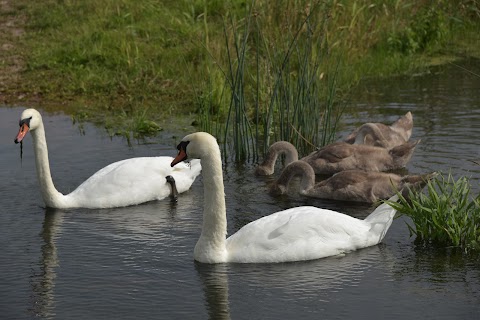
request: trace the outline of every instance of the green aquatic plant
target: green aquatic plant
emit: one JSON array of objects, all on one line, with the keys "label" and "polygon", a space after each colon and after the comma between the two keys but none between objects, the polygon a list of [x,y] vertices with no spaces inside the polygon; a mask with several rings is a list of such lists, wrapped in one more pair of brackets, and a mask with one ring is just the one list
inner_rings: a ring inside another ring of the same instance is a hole
[{"label": "green aquatic plant", "polygon": [[[130,146],[132,138],[139,139],[155,136],[158,132],[164,129],[156,122],[148,118],[148,114],[147,110],[133,111],[129,111],[123,110],[121,116],[117,116],[105,121],[105,128],[110,136],[119,136],[124,138]],[[122,126],[117,123],[119,117],[122,119]]]},{"label": "green aquatic plant", "polygon": [[411,235],[416,235],[418,243],[425,244],[460,247],[466,251],[480,251],[480,195],[472,196],[470,181],[465,177],[455,179],[450,173],[446,176],[440,173],[436,178],[428,181],[425,192],[410,192],[407,198],[399,194],[399,201],[390,203],[397,211],[409,217],[413,224],[407,223]]}]

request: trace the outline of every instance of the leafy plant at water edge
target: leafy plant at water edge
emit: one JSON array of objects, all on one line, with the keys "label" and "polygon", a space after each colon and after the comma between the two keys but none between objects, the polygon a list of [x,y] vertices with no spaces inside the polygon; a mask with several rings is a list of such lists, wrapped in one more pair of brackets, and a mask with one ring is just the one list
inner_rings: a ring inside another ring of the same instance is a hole
[{"label": "leafy plant at water edge", "polygon": [[427,183],[426,189],[426,193],[420,192],[416,193],[410,192],[408,200],[399,194],[399,202],[389,202],[395,209],[411,218],[413,225],[407,224],[410,231],[410,235],[416,235],[419,242],[425,244],[429,243],[444,246],[449,246],[462,247],[465,251],[474,250],[480,250],[480,195],[475,197],[470,194],[471,186],[467,178],[463,176],[456,181],[450,173],[448,176],[440,175]]},{"label": "leafy plant at water edge", "polygon": [[124,137],[127,141],[130,146],[131,142],[131,138],[139,139],[156,135],[159,131],[163,130],[156,122],[148,118],[146,110],[137,111],[132,114],[127,114],[124,110],[122,115],[124,123],[127,123],[127,127],[119,126],[117,122],[119,117],[112,118],[105,121],[105,128],[110,136],[120,136]]},{"label": "leafy plant at water edge", "polygon": [[390,36],[387,41],[391,50],[407,54],[411,54],[425,50],[428,46],[435,45],[444,40],[447,32],[447,25],[446,18],[442,12],[431,7],[424,9],[415,15],[415,19],[410,23],[412,24],[403,30]]}]

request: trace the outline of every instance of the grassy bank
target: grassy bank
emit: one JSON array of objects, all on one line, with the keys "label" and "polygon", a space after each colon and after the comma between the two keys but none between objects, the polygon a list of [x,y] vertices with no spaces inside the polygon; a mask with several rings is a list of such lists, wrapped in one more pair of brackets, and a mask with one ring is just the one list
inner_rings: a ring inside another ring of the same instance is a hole
[{"label": "grassy bank", "polygon": [[[339,97],[345,97],[350,87],[365,77],[387,77],[395,74],[418,72],[433,63],[439,63],[471,55],[480,57],[480,12],[478,2],[472,0],[416,1],[345,0],[265,2],[187,0],[173,1],[134,0],[36,1],[19,0],[10,3],[10,8],[2,13],[6,18],[25,17],[24,32],[15,44],[15,49],[25,63],[18,79],[5,83],[2,93],[9,104],[46,105],[65,110],[79,120],[93,121],[105,126],[110,133],[149,135],[157,132],[161,125],[169,125],[172,116],[189,115],[188,119],[198,118],[208,130],[223,130],[227,140],[226,128],[217,129],[213,121],[238,123],[239,117],[229,121],[232,110],[237,110],[247,131],[237,133],[242,136],[251,131],[261,130],[257,135],[251,134],[251,139],[268,138],[273,134],[267,122],[280,119],[268,116],[294,104],[274,103],[278,93],[277,87],[282,85],[284,102],[297,101],[297,106],[309,101],[312,107],[320,105],[321,110],[313,109],[313,113],[325,115]],[[292,140],[295,135],[287,125],[275,137],[285,134]],[[334,124],[323,122],[310,125],[316,130]],[[232,109],[232,102],[241,97],[240,109]],[[328,131],[320,141],[308,140],[318,144],[327,142]],[[308,80],[304,86],[293,86],[303,78]]]}]

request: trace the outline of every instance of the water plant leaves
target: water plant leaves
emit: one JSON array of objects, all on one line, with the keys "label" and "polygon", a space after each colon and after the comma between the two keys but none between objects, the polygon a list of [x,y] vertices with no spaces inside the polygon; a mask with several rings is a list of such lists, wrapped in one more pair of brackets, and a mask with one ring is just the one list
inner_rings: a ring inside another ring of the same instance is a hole
[{"label": "water plant leaves", "polygon": [[410,194],[408,202],[405,198],[401,197],[397,203],[391,205],[401,213],[410,217],[414,224],[407,223],[408,228],[411,236],[416,235],[418,240],[422,243],[436,244],[442,246],[451,246],[460,247],[466,252],[470,252],[476,250],[480,250],[480,205],[479,196],[470,196],[471,186],[466,177],[461,177],[456,180],[450,173],[448,176],[440,175],[428,182],[425,192]]}]

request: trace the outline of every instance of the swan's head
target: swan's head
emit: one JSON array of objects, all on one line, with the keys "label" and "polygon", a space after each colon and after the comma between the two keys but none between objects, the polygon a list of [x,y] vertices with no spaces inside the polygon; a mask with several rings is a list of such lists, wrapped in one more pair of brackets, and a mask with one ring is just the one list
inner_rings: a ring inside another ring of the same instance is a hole
[{"label": "swan's head", "polygon": [[391,128],[398,133],[402,135],[407,142],[409,140],[412,134],[413,126],[413,116],[411,112],[410,111],[405,114],[405,115],[401,117],[391,125]]},{"label": "swan's head", "polygon": [[172,167],[178,163],[187,159],[202,159],[212,155],[212,153],[219,153],[219,149],[218,144],[216,140],[213,136],[208,133],[204,132],[198,132],[185,136],[177,146],[178,154],[171,164]]},{"label": "swan's head", "polygon": [[33,131],[37,128],[42,124],[42,118],[40,114],[37,110],[33,109],[27,109],[22,112],[19,123],[20,128],[18,133],[14,141],[16,143],[17,143],[21,142],[27,133],[29,131]]},{"label": "swan's head", "polygon": [[276,196],[282,195],[287,193],[287,186],[275,183],[270,186],[269,191],[270,194]]}]

